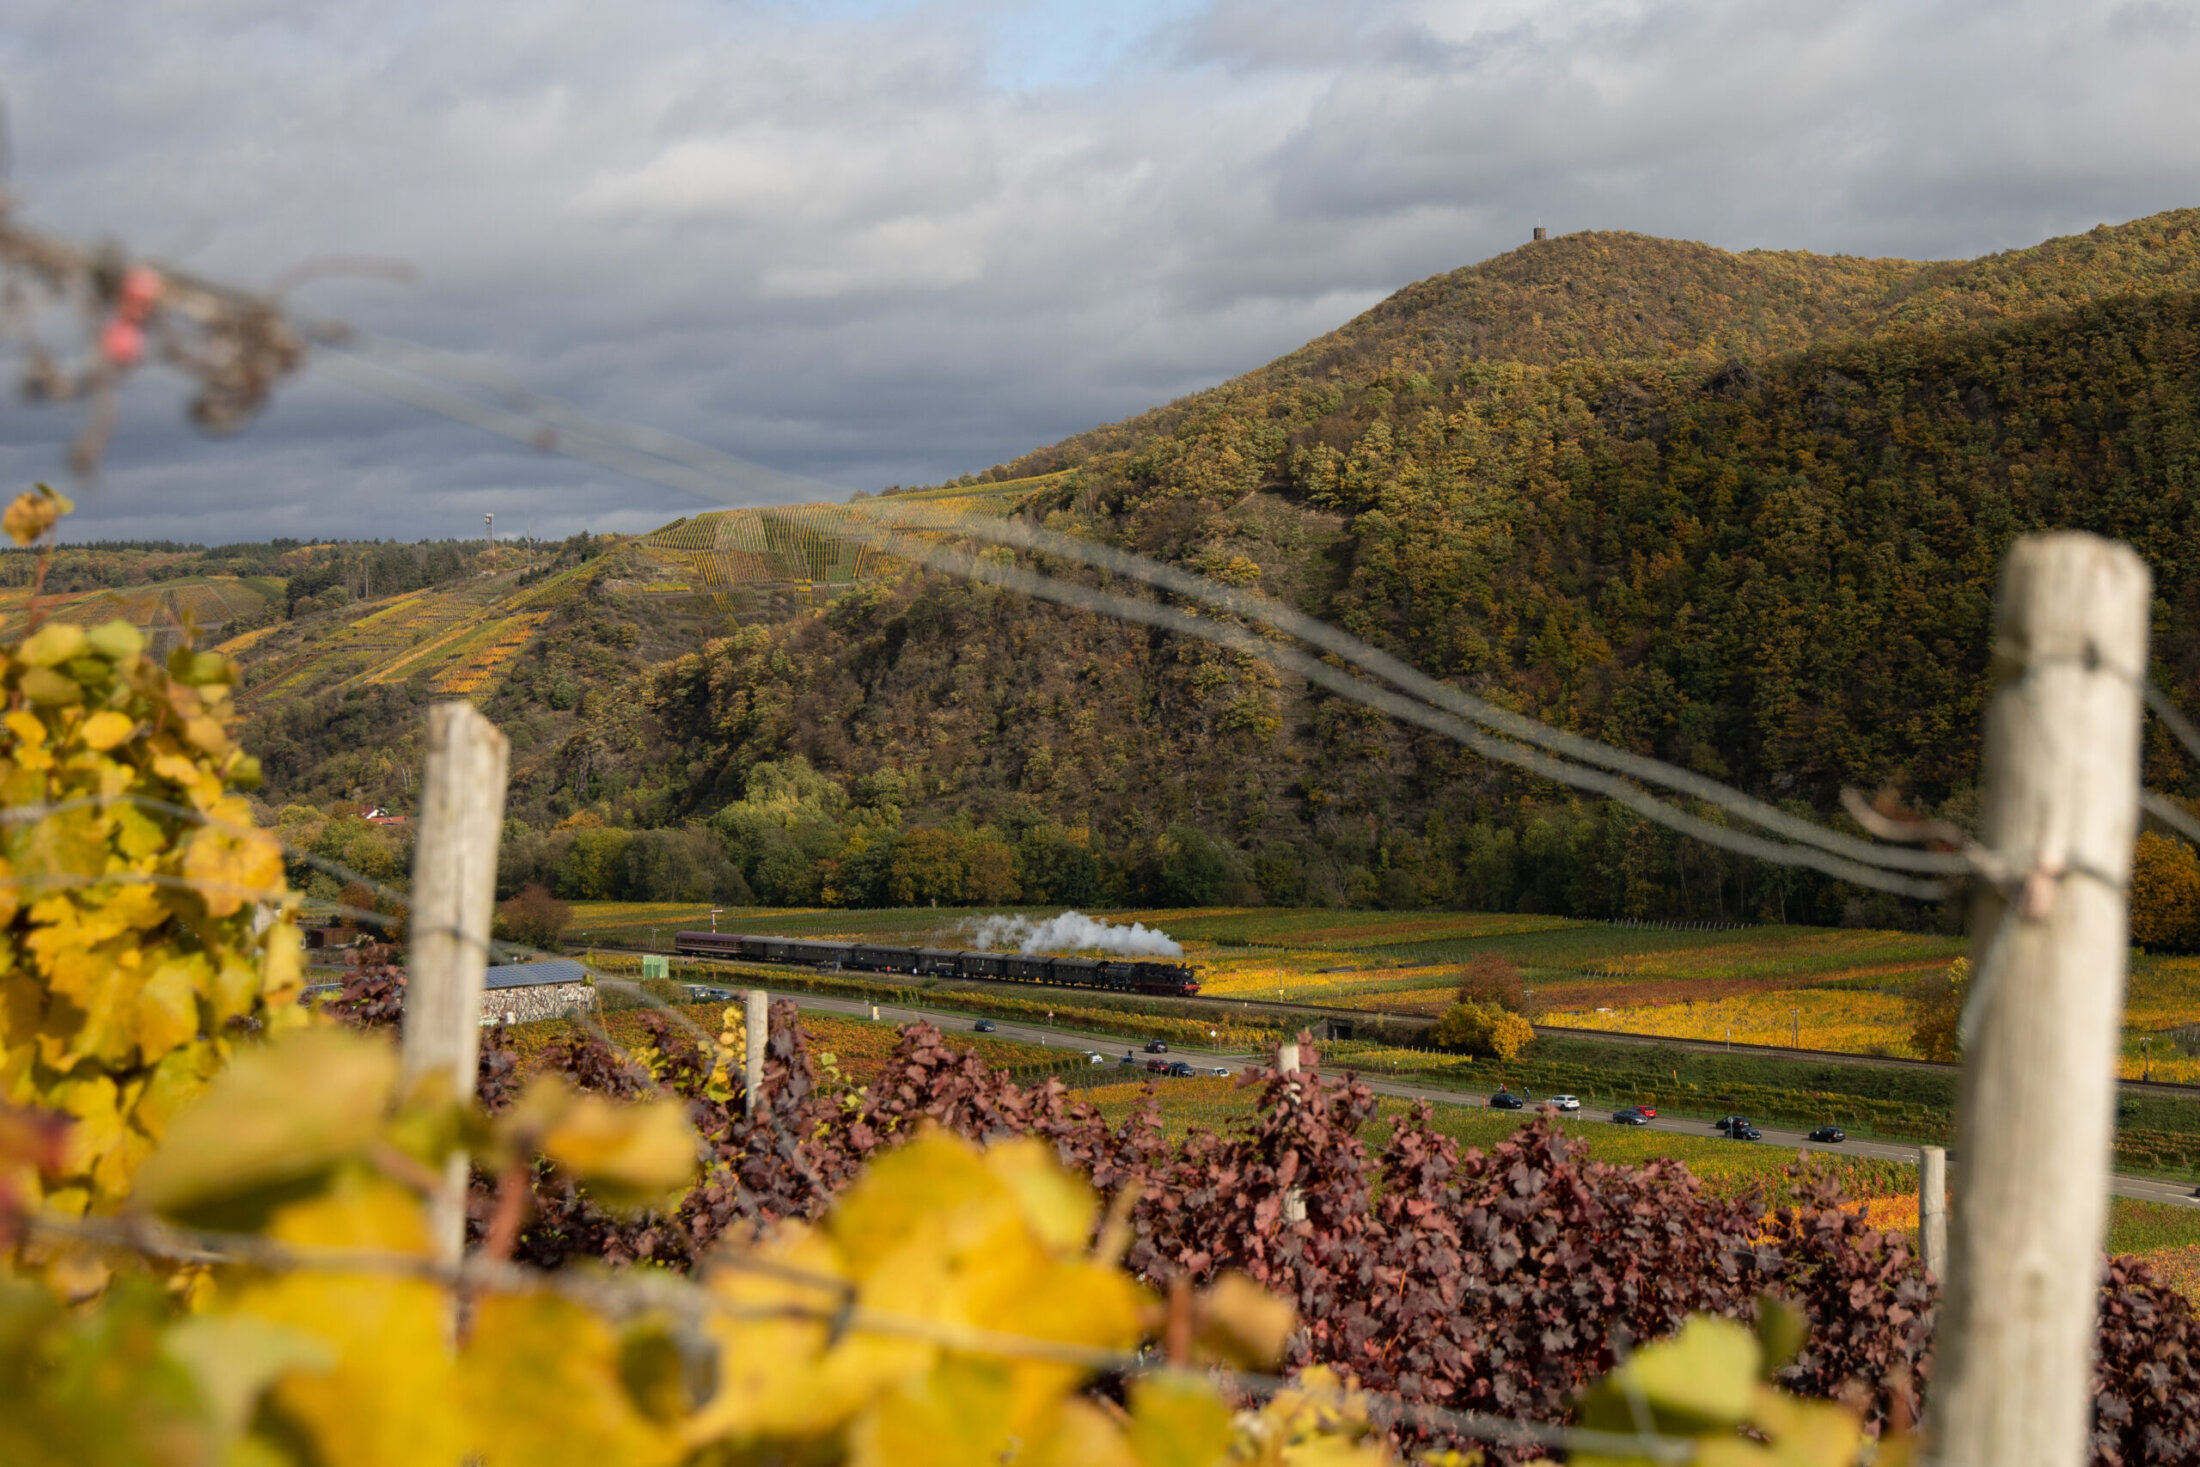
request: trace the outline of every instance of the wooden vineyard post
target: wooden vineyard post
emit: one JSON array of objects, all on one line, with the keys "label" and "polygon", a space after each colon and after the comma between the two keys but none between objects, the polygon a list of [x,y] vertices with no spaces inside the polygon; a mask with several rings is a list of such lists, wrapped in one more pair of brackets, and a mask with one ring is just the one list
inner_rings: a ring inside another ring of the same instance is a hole
[{"label": "wooden vineyard post", "polygon": [[1972,985],[1958,1116],[1958,1196],[1929,1422],[1936,1457],[1951,1467],[2079,1467],[2088,1460],[2092,1370],[2127,945],[2126,885],[2137,824],[2141,703],[2150,612],[2150,575],[2130,549],[2081,533],[2058,533],[2020,538],[2005,563],[1994,618],[1994,654],[1982,760],[1981,844],[2001,866],[1973,909]]},{"label": "wooden vineyard post", "polygon": [[[1286,1077],[1295,1077],[1300,1073],[1301,1047],[1297,1042],[1281,1044],[1278,1050],[1277,1067],[1280,1074]],[[1283,1215],[1287,1225],[1304,1221],[1307,1215],[1302,1188],[1294,1185],[1286,1190]]]},{"label": "wooden vineyard post", "polygon": [[768,1031],[769,997],[767,990],[751,989],[746,993],[744,1099],[746,1113],[753,1116],[760,1102]]},{"label": "wooden vineyard post", "polygon": [[[444,702],[430,707],[408,930],[408,977],[402,1024],[402,1076],[407,1088],[439,1076],[457,1097],[470,1098],[475,1090],[481,1003],[494,900],[497,857],[505,803],[508,741],[494,725],[465,702]],[[438,1260],[455,1266],[463,1251],[466,1160],[454,1155],[430,1214]]]},{"label": "wooden vineyard post", "polygon": [[1946,1150],[1940,1147],[1923,1147],[1920,1151],[1919,1184],[1919,1208],[1921,1252],[1924,1264],[1938,1279],[1945,1280],[1947,1275]]}]

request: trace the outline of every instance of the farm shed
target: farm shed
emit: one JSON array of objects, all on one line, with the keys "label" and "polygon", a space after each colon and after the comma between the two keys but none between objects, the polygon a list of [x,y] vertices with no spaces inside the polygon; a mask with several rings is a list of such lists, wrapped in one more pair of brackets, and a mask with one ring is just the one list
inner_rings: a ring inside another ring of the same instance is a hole
[{"label": "farm shed", "polygon": [[520,964],[492,965],[485,970],[482,1009],[483,1022],[520,1022],[559,1017],[573,1011],[593,1008],[594,992],[581,962],[564,959]]}]

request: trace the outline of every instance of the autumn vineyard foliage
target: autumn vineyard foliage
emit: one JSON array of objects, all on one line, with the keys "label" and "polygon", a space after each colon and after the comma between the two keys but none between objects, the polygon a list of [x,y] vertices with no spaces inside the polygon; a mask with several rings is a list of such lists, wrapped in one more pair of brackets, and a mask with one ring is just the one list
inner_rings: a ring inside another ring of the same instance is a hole
[{"label": "autumn vineyard foliage", "polygon": [[[821,1083],[791,1002],[774,1005],[763,1102],[755,1118],[708,1094],[712,1046],[659,1014],[642,1015],[648,1039],[621,1052],[588,1038],[568,1039],[550,1061],[580,1087],[638,1098],[660,1083],[683,1095],[719,1165],[674,1208],[626,1219],[601,1207],[555,1165],[538,1165],[531,1180],[535,1221],[520,1235],[518,1256],[551,1269],[583,1257],[688,1267],[722,1237],[828,1214],[834,1198],[906,1137],[931,1127],[970,1138],[1034,1136],[1104,1196],[1129,1199],[1127,1265],[1144,1279],[1208,1286],[1239,1271],[1292,1303],[1302,1324],[1286,1345],[1289,1365],[1326,1368],[1407,1403],[1563,1422],[1586,1387],[1613,1367],[1618,1344],[1669,1336],[1693,1313],[1747,1319],[1767,1294],[1792,1302],[1811,1323],[1801,1348],[1776,1378],[1791,1391],[1850,1402],[1873,1431],[1916,1418],[1930,1384],[1936,1288],[1900,1231],[1880,1228],[1829,1184],[1799,1186],[1796,1203],[1769,1212],[1757,1195],[1715,1197],[1674,1162],[1618,1167],[1585,1161],[1557,1130],[1535,1123],[1491,1151],[1467,1150],[1436,1130],[1425,1108],[1405,1116],[1378,1152],[1360,1139],[1377,1106],[1372,1091],[1351,1079],[1259,1072],[1257,1112],[1246,1129],[1166,1140],[1156,1102],[1113,1126],[1054,1082],[1021,1088],[921,1023],[909,1027],[878,1080],[860,1090]],[[2127,1258],[2105,1282],[2096,1462],[2162,1461],[2200,1448],[2200,1328],[2184,1298]],[[493,1042],[481,1057],[481,1098],[490,1111],[509,1104],[517,1083],[509,1053]],[[1439,1427],[1408,1422],[1394,1429],[1406,1448],[1466,1447]],[[476,1231],[487,1228],[497,1196],[480,1177],[472,1200]]]}]

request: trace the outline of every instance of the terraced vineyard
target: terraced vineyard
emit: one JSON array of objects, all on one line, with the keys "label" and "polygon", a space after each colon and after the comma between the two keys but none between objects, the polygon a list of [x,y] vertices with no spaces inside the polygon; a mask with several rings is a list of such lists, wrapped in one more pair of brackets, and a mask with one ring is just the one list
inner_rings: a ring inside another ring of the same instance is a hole
[{"label": "terraced vineyard", "polygon": [[[224,640],[226,628],[255,625],[280,615],[284,600],[282,580],[264,577],[204,576],[156,582],[142,587],[108,588],[42,598],[46,617],[87,627],[122,618],[145,632],[156,647],[173,645],[187,627],[203,642]],[[23,588],[0,589],[0,637],[16,637],[23,631],[29,592]]]},{"label": "terraced vineyard", "polygon": [[[733,609],[741,592],[787,591],[806,602],[864,579],[890,573],[901,563],[892,553],[847,532],[882,527],[850,506],[816,503],[716,511],[688,518],[643,537],[639,545],[669,567],[662,580],[639,587],[645,593],[702,591]],[[943,539],[958,520],[972,515],[991,517],[1007,513],[1021,497],[1062,477],[1054,475],[897,495],[864,506],[920,541]]]}]

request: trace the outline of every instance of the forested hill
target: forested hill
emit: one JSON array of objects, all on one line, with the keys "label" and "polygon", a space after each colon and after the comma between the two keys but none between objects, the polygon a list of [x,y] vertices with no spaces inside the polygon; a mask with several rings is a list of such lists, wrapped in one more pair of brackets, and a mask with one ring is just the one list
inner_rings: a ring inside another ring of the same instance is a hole
[{"label": "forested hill", "polygon": [[[1577,729],[1827,812],[1843,784],[1884,787],[1961,819],[1970,807],[1992,578],[2010,538],[2033,527],[2080,526],[2131,541],[2155,568],[2159,671],[2185,697],[2200,695],[2200,214],[2183,211],[1969,263],[1916,264],[1716,250],[1625,235],[1572,235],[1417,285],[1309,347],[1206,393],[987,472],[1023,513],[1266,590],[1407,655],[1431,672]],[[702,821],[697,860],[722,850],[747,888],[772,901],[1211,899],[1461,904],[1615,915],[1888,919],[1900,914],[1831,885],[1729,861],[1308,692],[1259,663],[926,576],[885,576],[661,662],[641,651],[666,644],[609,580],[548,620],[486,699],[523,737],[514,864],[581,894],[641,893],[664,853],[615,866],[624,829]],[[343,794],[313,730],[335,725],[344,693],[268,716],[269,770],[286,797]],[[2191,773],[2158,737],[2149,746],[2149,781],[2195,795]],[[349,729],[404,725],[355,710]]]},{"label": "forested hill", "polygon": [[1550,367],[1577,360],[1715,362],[1796,351],[1834,337],[1899,329],[1946,330],[2119,295],[2200,289],[2200,210],[2186,209],[1971,261],[1925,262],[1761,250],[1732,253],[1694,242],[1594,230],[1525,245],[1502,256],[1409,285],[1332,333],[1211,391],[1034,452],[1003,469],[1004,478],[1049,472],[1172,427],[1204,404],[1339,378],[1452,371],[1470,362],[1512,362]]}]

